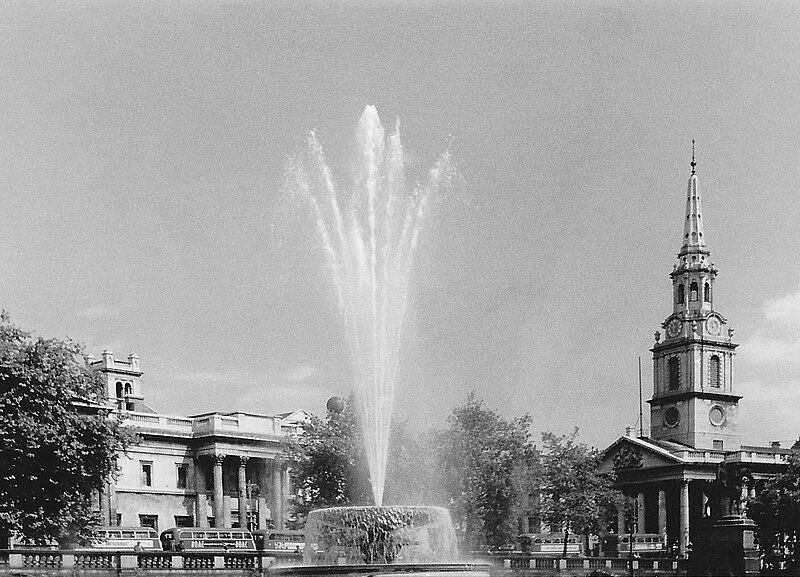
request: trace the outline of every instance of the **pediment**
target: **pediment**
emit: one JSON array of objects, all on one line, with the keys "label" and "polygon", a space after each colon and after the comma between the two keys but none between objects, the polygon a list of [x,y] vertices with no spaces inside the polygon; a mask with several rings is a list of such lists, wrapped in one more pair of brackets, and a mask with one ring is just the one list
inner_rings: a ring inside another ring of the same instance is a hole
[{"label": "pediment", "polygon": [[668,451],[644,439],[624,436],[613,443],[603,452],[599,469],[603,472],[619,472],[655,468],[682,463],[682,459],[672,454]]}]

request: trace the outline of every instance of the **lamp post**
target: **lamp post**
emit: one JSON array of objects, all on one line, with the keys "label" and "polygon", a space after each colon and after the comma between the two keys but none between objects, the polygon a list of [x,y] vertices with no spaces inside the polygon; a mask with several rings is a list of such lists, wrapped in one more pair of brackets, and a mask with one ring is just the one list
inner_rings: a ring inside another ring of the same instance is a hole
[{"label": "lamp post", "polygon": [[[259,484],[253,483],[246,483],[246,517],[247,517],[245,525],[246,529],[253,529],[252,524],[250,518],[250,502],[252,497],[254,493],[259,495],[260,489]],[[258,515],[260,511],[256,508],[256,521],[255,525],[258,526]]]}]

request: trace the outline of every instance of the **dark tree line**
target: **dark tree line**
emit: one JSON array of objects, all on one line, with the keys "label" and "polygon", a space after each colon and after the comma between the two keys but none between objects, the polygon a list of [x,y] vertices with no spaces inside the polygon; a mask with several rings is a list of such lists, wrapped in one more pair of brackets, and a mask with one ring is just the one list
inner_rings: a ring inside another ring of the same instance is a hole
[{"label": "dark tree line", "polygon": [[12,324],[6,312],[0,314],[0,464],[0,541],[6,542],[13,536],[39,544],[52,540],[80,540],[88,537],[92,526],[97,524],[93,497],[115,473],[118,455],[134,437],[130,432],[120,427],[120,422],[105,411],[102,404],[104,391],[98,375],[84,366],[81,345],[71,341],[36,337]]},{"label": "dark tree line", "polygon": [[[577,430],[566,436],[543,433],[541,449],[532,442],[530,415],[506,420],[471,393],[448,417],[446,427],[415,436],[402,421],[393,427],[384,504],[422,504],[443,506],[450,510],[462,547],[471,550],[513,542],[520,531],[519,520],[528,516],[557,530],[586,535],[601,531],[614,517],[622,495],[612,489],[613,479],[598,474],[599,452],[577,442]],[[314,418],[302,436],[291,448],[296,485],[300,490],[296,505],[301,515],[314,508],[350,504],[372,504],[361,442],[361,431],[352,397],[341,412],[329,412],[325,419]]]}]

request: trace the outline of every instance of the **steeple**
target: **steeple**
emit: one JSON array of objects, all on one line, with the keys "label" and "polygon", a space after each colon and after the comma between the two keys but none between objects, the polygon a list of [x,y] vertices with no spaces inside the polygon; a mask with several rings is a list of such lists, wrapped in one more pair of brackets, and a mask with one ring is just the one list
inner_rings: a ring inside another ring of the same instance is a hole
[{"label": "steeple", "polygon": [[691,173],[688,183],[684,226],[683,243],[678,254],[678,261],[671,274],[675,293],[674,304],[674,312],[685,316],[694,317],[703,316],[713,310],[712,302],[713,286],[717,271],[710,259],[710,253],[705,240],[701,200],[698,190],[698,177],[696,171],[697,164],[695,159],[694,140],[692,150]]},{"label": "steeple", "polygon": [[721,450],[738,450],[739,442],[736,421],[739,397],[733,390],[733,358],[737,345],[732,342],[733,329],[728,329],[726,320],[713,306],[714,283],[717,271],[710,259],[710,252],[705,241],[693,140],[691,172],[688,182],[683,241],[676,263],[670,275],[673,287],[673,311],[662,324],[664,340],[660,331],[655,333],[656,342],[652,349],[654,364],[654,394],[651,403],[651,438],[658,440],[672,440],[697,448]]},{"label": "steeple", "polygon": [[703,230],[703,225],[700,198],[698,191],[698,180],[696,172],[696,165],[693,140],[692,160],[690,164],[692,169],[687,188],[686,214],[683,243],[679,257],[692,254],[697,255],[708,255],[709,253],[706,247]]}]

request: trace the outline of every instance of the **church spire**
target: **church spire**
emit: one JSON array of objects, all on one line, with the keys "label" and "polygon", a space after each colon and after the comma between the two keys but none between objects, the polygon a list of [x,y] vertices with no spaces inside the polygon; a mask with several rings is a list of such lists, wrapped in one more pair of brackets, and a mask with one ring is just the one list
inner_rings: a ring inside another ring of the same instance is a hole
[{"label": "church spire", "polygon": [[694,255],[697,258],[693,259],[696,263],[698,254],[708,255],[709,252],[706,246],[703,231],[703,225],[700,198],[697,188],[697,180],[694,144],[693,140],[692,160],[690,164],[692,169],[687,188],[686,215],[684,226],[684,234],[683,243],[679,257],[684,257],[687,255]]}]

